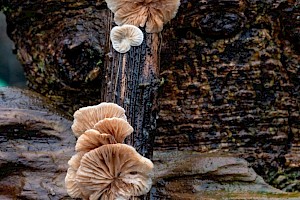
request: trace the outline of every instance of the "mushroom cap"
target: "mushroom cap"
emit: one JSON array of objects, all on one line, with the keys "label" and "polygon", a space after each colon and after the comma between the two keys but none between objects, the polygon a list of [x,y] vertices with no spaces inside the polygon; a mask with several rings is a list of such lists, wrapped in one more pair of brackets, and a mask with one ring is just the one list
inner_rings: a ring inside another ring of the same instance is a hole
[{"label": "mushroom cap", "polygon": [[126,120],[125,110],[121,107],[116,104],[104,102],[94,106],[90,106],[81,108],[74,113],[74,119],[72,127],[71,127],[75,135],[75,136],[79,137],[82,134],[88,129],[92,129],[97,122],[101,120],[106,118],[117,117]]},{"label": "mushroom cap", "polygon": [[103,197],[103,199],[128,199],[134,196],[139,196],[147,193],[151,188],[152,182],[151,178],[153,171],[153,163],[148,159],[142,156],[132,147],[127,144],[116,144],[104,145],[87,153],[82,157],[80,166],[77,172],[77,183],[80,189],[92,199],[98,199],[99,197]]},{"label": "mushroom cap", "polygon": [[109,134],[113,136],[118,143],[123,143],[124,139],[133,132],[133,129],[131,125],[126,121],[120,118],[112,117],[114,118],[107,118],[103,120],[102,120],[95,124],[94,128],[100,132],[102,134]]},{"label": "mushroom cap", "polygon": [[[87,152],[94,149],[106,144],[115,144],[117,143],[113,135],[109,134],[100,134],[99,131],[92,129],[88,129],[90,130],[85,131],[85,133],[80,136],[79,137],[76,144],[75,149],[78,152],[84,151],[82,152]],[[121,120],[125,121],[126,120],[120,119]],[[115,118],[118,119],[120,118]]]},{"label": "mushroom cap", "polygon": [[68,163],[70,167],[68,168],[66,177],[65,178],[65,186],[67,190],[67,193],[73,198],[78,198],[82,197],[82,194],[80,189],[77,184],[76,179],[76,172],[80,165],[80,161],[84,153],[80,152],[82,153],[78,153],[72,156]]},{"label": "mushroom cap", "polygon": [[110,38],[112,42],[113,48],[117,51],[121,53],[125,53],[130,50],[131,46],[138,46],[142,44],[144,36],[142,31],[137,27],[133,25],[129,25],[125,24],[125,25],[113,27],[110,34]]},{"label": "mushroom cap", "polygon": [[178,10],[180,4],[180,0],[137,0],[133,1],[123,0],[106,0],[107,5],[110,10],[115,14],[114,19],[115,23],[119,25],[128,24],[132,24],[132,25],[144,27],[146,24],[146,32],[151,33],[159,32],[163,29],[163,25],[169,21],[174,18]]}]

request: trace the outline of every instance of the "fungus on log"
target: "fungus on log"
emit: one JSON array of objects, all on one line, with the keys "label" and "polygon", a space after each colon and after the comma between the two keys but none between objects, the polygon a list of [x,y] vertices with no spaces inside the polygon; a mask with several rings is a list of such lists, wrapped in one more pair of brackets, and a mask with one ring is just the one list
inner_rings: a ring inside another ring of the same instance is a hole
[{"label": "fungus on log", "polygon": [[109,134],[104,134],[99,133],[99,131],[92,129],[88,129],[90,130],[85,131],[85,133],[81,135],[78,139],[76,143],[75,149],[77,152],[84,151],[82,152],[87,152],[91,150],[99,147],[106,144],[113,144],[117,143],[113,135]]},{"label": "fungus on log", "polygon": [[[299,177],[300,160],[299,91],[299,17],[299,7],[296,0],[253,1],[243,0],[182,0],[176,18],[165,25],[162,34],[163,42],[161,48],[161,67],[162,85],[159,95],[159,108],[155,146],[156,150],[192,150],[201,152],[220,151],[227,151],[246,158],[258,173],[264,177],[267,182],[281,189],[288,191],[298,190],[300,182],[295,182]],[[135,68],[114,67],[111,63],[127,61],[132,63],[132,57],[137,54],[144,58],[147,36],[141,46],[132,48],[124,57],[113,51],[109,39],[109,31],[115,24],[105,2],[100,0],[92,1],[71,0],[67,2],[38,0],[34,1],[0,0],[3,9],[7,18],[9,35],[15,43],[16,52],[24,67],[30,88],[43,94],[55,101],[66,113],[71,114],[80,107],[97,104],[105,99],[119,99],[125,90],[110,85],[122,81],[120,71],[131,77],[125,82],[131,90],[135,87],[132,83],[141,85],[133,96],[129,94],[122,101],[128,113],[134,113],[128,121],[134,126],[131,120],[144,124],[149,129],[134,129],[146,135],[153,129],[151,121],[156,118],[155,114],[137,120],[135,116],[143,116],[144,111],[157,110],[153,101],[140,101],[143,97],[150,96],[155,97],[155,93],[146,86],[153,85],[158,87],[157,81],[146,82],[141,76],[149,70],[142,64],[135,64]],[[103,86],[110,96],[100,93]],[[132,143],[137,139],[129,138]],[[134,102],[143,102],[140,106]],[[129,104],[137,106],[131,108]]]},{"label": "fungus on log", "polygon": [[144,36],[142,31],[137,27],[133,25],[128,25],[127,24],[120,26],[116,26],[112,28],[110,35],[110,37],[113,47],[117,52],[124,53],[128,52],[130,50],[131,46],[140,46],[143,41]]}]

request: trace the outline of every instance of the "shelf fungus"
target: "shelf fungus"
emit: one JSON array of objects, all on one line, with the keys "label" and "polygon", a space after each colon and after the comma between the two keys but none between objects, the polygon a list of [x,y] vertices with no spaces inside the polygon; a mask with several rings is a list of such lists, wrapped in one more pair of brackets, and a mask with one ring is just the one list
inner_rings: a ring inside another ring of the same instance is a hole
[{"label": "shelf fungus", "polygon": [[137,27],[133,25],[129,25],[125,24],[125,25],[113,27],[110,33],[110,38],[114,49],[120,53],[125,53],[130,50],[131,46],[138,46],[142,44],[144,36],[142,31]]},{"label": "shelf fungus", "polygon": [[75,112],[72,129],[74,133],[78,138],[75,148],[77,153],[70,159],[68,163],[69,167],[65,179],[65,186],[69,195],[73,198],[77,198],[95,200],[111,200],[115,199],[124,200],[134,199],[149,192],[152,186],[153,164],[150,160],[142,156],[132,147],[122,143],[126,137],[132,133],[133,129],[127,121],[124,109],[116,104],[110,103],[102,103],[98,105],[82,108]]},{"label": "shelf fungus", "polygon": [[82,134],[87,130],[92,129],[96,123],[103,119],[108,118],[115,117],[127,120],[124,109],[116,104],[103,102],[104,103],[102,103],[98,105],[85,107],[81,108],[74,113],[74,119],[72,127],[71,127],[74,134],[78,137]]},{"label": "shelf fungus", "polygon": [[146,26],[145,29],[147,33],[154,33],[162,31],[163,25],[175,17],[177,11],[180,4],[180,0],[138,0],[134,1],[120,0],[106,0],[107,5],[110,10],[114,13],[114,20],[117,25],[130,24],[142,27]]}]

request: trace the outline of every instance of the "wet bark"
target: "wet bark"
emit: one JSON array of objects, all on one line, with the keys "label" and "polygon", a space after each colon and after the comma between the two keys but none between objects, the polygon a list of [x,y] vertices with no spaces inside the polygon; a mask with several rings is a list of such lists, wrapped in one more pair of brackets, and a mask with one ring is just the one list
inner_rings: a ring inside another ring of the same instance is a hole
[{"label": "wet bark", "polygon": [[102,82],[101,95],[101,100],[108,102],[114,102],[120,105],[125,109],[128,120],[135,130],[130,136],[126,138],[126,143],[133,145],[139,153],[149,158],[152,157],[154,137],[154,132],[156,125],[157,103],[157,95],[159,83],[159,52],[160,40],[158,34],[145,34],[144,41],[140,46],[131,48],[129,52],[125,54],[121,54],[115,51],[110,47],[110,53],[107,58],[103,76],[105,77]]},{"label": "wet bark", "polygon": [[[57,102],[59,107],[64,110],[71,116],[73,111],[83,106],[91,105],[105,101],[117,103],[125,108],[130,123],[135,130],[133,134],[127,138],[126,142],[136,148],[138,152],[147,157],[152,157],[157,103],[158,76],[159,72],[158,63],[158,52],[160,43],[158,34],[145,34],[145,39],[142,45],[138,47],[133,47],[127,54],[120,54],[111,47],[109,36],[111,28],[115,25],[113,21],[113,15],[106,7],[104,1],[95,2],[71,1],[67,3],[48,1],[18,3],[10,0],[4,7],[9,23],[8,31],[16,42],[18,56],[22,59],[29,87]],[[29,36],[34,38],[28,40]],[[22,35],[26,35],[25,39]]]},{"label": "wet bark", "polygon": [[[230,152],[247,159],[258,173],[273,185],[287,191],[299,191],[299,154],[300,150],[299,103],[299,2],[294,0],[277,0],[263,1],[241,0],[206,0],[202,1],[190,0],[182,0],[177,16],[163,29],[160,67],[161,85],[158,98],[159,108],[157,127],[157,135],[154,146],[156,150],[192,150],[200,152],[223,151]],[[111,17],[103,1],[77,1],[59,2],[49,1],[21,2],[12,0],[2,1],[9,27],[8,32],[16,45],[16,51],[23,64],[30,88],[50,98],[62,109],[71,115],[79,107],[95,104],[103,100],[119,99],[128,112],[134,113],[133,108],[127,107],[126,91],[122,90],[122,74],[134,72],[123,70],[123,63],[131,62],[137,66],[137,62],[129,59],[137,53],[143,54],[147,48],[146,42],[140,47],[133,49],[124,57],[112,52],[108,42],[108,31],[111,26]],[[147,88],[148,82],[140,78],[137,84],[149,89],[157,84],[154,77],[150,83],[151,87]],[[119,81],[118,87],[107,85],[111,72],[119,72],[118,78],[112,76],[113,84]],[[151,104],[152,92],[145,90],[141,87],[140,89]],[[101,92],[104,88],[110,95],[105,98]],[[143,68],[133,68],[141,73]],[[144,103],[142,107],[147,109],[148,104]],[[108,68],[114,64],[119,68]],[[126,84],[131,85],[129,77]],[[153,69],[154,76],[158,69]]]}]

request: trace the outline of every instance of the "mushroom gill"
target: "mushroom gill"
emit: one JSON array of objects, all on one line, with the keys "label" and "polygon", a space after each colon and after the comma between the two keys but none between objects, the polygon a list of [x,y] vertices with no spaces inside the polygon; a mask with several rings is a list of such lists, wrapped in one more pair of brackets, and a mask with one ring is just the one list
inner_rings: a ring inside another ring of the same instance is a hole
[{"label": "mushroom gill", "polygon": [[146,26],[146,33],[154,33],[162,31],[163,25],[175,17],[177,11],[180,4],[180,0],[137,0],[133,1],[123,0],[106,0],[107,5],[110,10],[114,13],[114,20],[116,24],[121,25],[126,24],[130,24],[143,27]]},{"label": "mushroom gill", "polygon": [[104,145],[87,153],[82,157],[80,166],[78,169],[76,179],[78,186],[90,199],[128,199],[135,196],[139,196],[145,194],[150,190],[152,183],[151,179],[153,167],[152,161],[138,154],[134,148],[125,144],[110,144],[108,145]]},{"label": "mushroom gill", "polygon": [[73,198],[78,198],[82,197],[82,193],[80,189],[77,184],[76,177],[76,173],[80,165],[80,163],[81,159],[84,154],[83,151],[72,156],[70,160],[68,162],[69,167],[67,171],[67,174],[65,178],[65,186],[67,190],[67,193]]},{"label": "mushroom gill", "polygon": [[138,46],[142,44],[144,36],[142,31],[137,27],[133,25],[126,25],[125,23],[125,25],[113,27],[110,34],[110,38],[112,42],[113,48],[117,51],[121,53],[125,53],[130,50],[131,46]]}]

